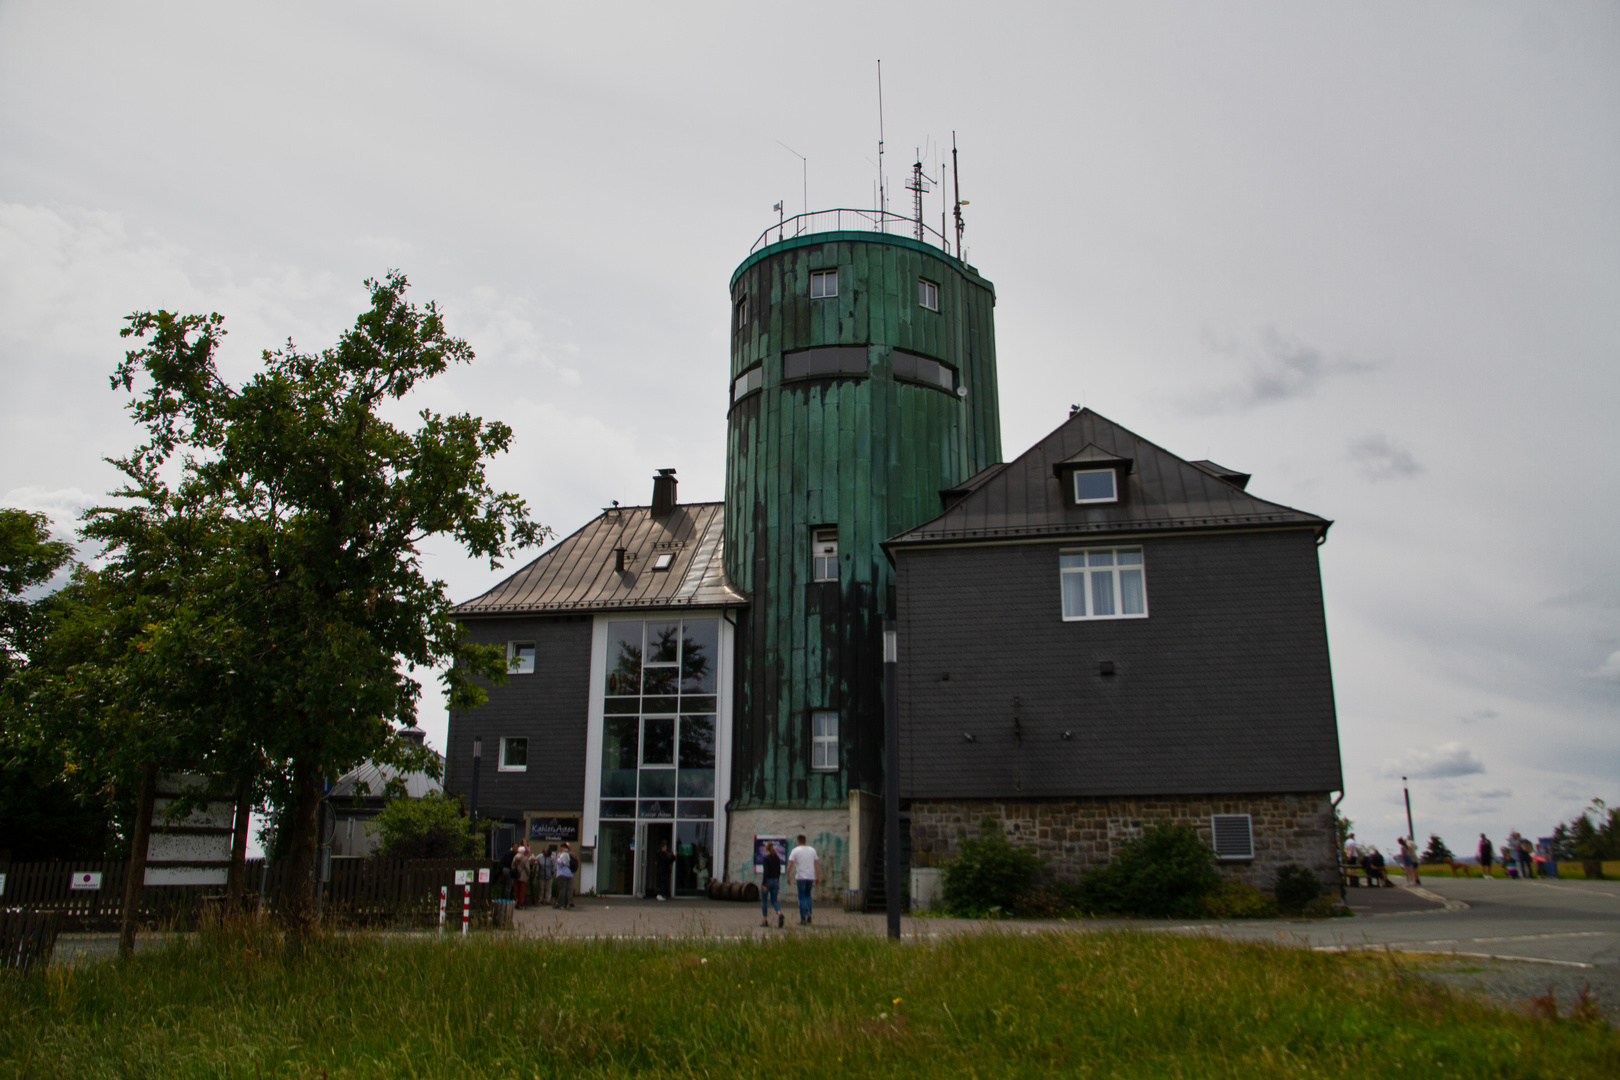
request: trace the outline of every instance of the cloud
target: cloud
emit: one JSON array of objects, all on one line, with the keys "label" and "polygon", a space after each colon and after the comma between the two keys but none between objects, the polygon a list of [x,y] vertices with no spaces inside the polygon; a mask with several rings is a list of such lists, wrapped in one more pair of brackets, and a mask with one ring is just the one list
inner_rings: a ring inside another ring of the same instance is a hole
[{"label": "cloud", "polygon": [[1464,724],[1473,724],[1483,721],[1493,720],[1501,716],[1495,709],[1478,709],[1467,715],[1457,718]]},{"label": "cloud", "polygon": [[43,512],[50,518],[53,535],[70,538],[81,512],[97,504],[99,498],[76,487],[49,490],[33,486],[13,488],[0,497],[0,505],[32,512]]},{"label": "cloud", "polygon": [[1401,759],[1387,762],[1384,769],[1386,776],[1407,776],[1419,779],[1446,778],[1485,773],[1485,765],[1468,749],[1459,742],[1453,741],[1421,749],[1412,749]]},{"label": "cloud", "polygon": [[1244,411],[1258,406],[1281,403],[1312,396],[1328,381],[1337,377],[1373,371],[1377,365],[1342,355],[1333,355],[1300,339],[1268,327],[1261,331],[1257,349],[1249,350],[1206,333],[1206,341],[1213,351],[1230,354],[1249,351],[1249,372],[1237,385],[1206,391],[1186,399],[1191,410],[1205,412]]},{"label": "cloud", "polygon": [[1601,681],[1615,683],[1620,683],[1620,649],[1609,655],[1605,662],[1592,673],[1592,677]]},{"label": "cloud", "polygon": [[1382,434],[1373,434],[1354,440],[1349,444],[1348,457],[1358,464],[1366,478],[1375,482],[1388,479],[1417,476],[1424,471],[1424,467],[1407,448],[1396,445]]}]

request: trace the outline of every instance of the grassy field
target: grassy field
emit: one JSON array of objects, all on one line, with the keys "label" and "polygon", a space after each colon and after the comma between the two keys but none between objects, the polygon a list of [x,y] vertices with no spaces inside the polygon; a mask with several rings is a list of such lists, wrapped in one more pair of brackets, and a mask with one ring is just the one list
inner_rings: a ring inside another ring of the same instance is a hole
[{"label": "grassy field", "polygon": [[1601,1023],[1540,1019],[1492,1008],[1410,974],[1393,960],[1150,934],[1017,936],[991,933],[902,946],[864,937],[788,935],[767,943],[522,941],[491,934],[441,942],[374,935],[319,939],[294,956],[268,933],[195,941],[134,959],[0,980],[0,1075],[8,1077],[621,1077],[992,1077],[1015,1076],[1182,1077],[1460,1076],[1569,1077],[1620,1075],[1620,1035]]}]

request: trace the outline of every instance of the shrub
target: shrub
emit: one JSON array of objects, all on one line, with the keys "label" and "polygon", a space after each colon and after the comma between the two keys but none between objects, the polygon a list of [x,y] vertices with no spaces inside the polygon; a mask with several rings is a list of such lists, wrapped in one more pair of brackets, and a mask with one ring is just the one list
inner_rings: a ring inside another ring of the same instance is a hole
[{"label": "shrub", "polygon": [[399,798],[390,800],[375,819],[381,840],[380,856],[386,858],[419,859],[459,858],[477,855],[481,844],[470,830],[459,800],[431,793],[420,799]]},{"label": "shrub", "polygon": [[1279,910],[1276,901],[1254,886],[1242,882],[1223,881],[1203,897],[1201,902],[1205,914],[1217,919],[1251,918],[1268,918],[1278,916]]},{"label": "shrub", "polygon": [[1288,913],[1300,913],[1323,893],[1321,883],[1313,871],[1297,863],[1287,863],[1278,868],[1275,881],[1274,892],[1281,910]]},{"label": "shrub", "polygon": [[1218,885],[1214,852],[1191,827],[1180,825],[1149,825],[1140,838],[1125,845],[1105,867],[1088,874],[1082,883],[1082,902],[1087,910],[1102,913],[1135,914],[1162,917],[1197,917],[1203,913],[1202,898]]},{"label": "shrub", "polygon": [[1061,884],[1037,884],[1018,897],[1015,903],[1015,912],[1019,915],[1042,918],[1055,918],[1077,910],[1079,906],[1079,891],[1075,887]]},{"label": "shrub", "polygon": [[980,918],[995,909],[1010,914],[1017,909],[1019,900],[1030,892],[1043,861],[1031,851],[1014,846],[1003,835],[993,819],[987,817],[982,823],[980,836],[974,839],[964,839],[957,856],[944,861],[941,866],[942,904],[949,914]]}]

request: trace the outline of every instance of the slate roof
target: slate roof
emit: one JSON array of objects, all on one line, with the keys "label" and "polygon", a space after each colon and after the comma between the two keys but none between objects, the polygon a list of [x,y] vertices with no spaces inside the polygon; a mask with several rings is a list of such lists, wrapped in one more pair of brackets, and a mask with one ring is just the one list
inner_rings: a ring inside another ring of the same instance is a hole
[{"label": "slate roof", "polygon": [[[1332,522],[1313,514],[1258,498],[1242,489],[1248,476],[1202,462],[1202,467],[1179,457],[1089,409],[1083,409],[1011,463],[988,468],[951,492],[967,492],[937,518],[888,539],[884,548],[956,542],[1124,532],[1198,530],[1268,526],[1307,526],[1325,533]],[[1130,459],[1131,468],[1121,476],[1122,500],[1116,504],[1068,506],[1054,467],[1109,456]]]},{"label": "slate roof", "polygon": [[[633,608],[701,608],[744,606],[748,600],[728,581],[722,566],[723,503],[679,503],[668,516],[656,519],[648,506],[620,507],[607,510],[487,592],[454,608],[457,615],[600,611]],[[656,558],[663,553],[674,556],[668,570],[653,570]],[[626,548],[626,569],[615,570],[615,548]]]}]

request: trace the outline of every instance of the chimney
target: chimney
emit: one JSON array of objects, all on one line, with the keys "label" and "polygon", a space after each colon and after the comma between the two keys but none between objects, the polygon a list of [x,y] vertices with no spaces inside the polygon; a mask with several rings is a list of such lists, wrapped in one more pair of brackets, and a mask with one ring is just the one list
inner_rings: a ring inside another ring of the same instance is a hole
[{"label": "chimney", "polygon": [[667,517],[674,509],[677,504],[676,492],[677,482],[674,468],[665,468],[659,470],[655,477],[651,509],[651,515],[655,518]]}]

